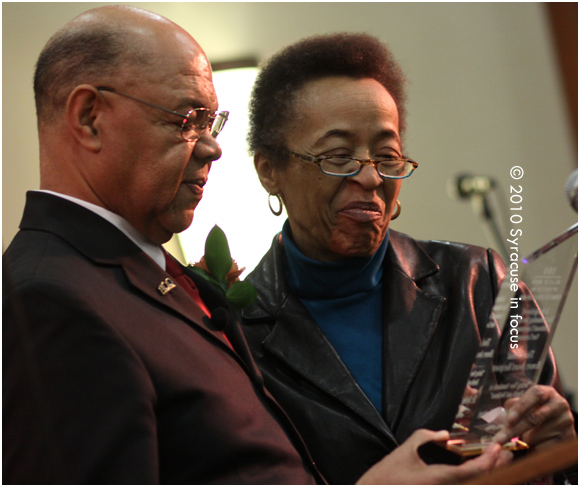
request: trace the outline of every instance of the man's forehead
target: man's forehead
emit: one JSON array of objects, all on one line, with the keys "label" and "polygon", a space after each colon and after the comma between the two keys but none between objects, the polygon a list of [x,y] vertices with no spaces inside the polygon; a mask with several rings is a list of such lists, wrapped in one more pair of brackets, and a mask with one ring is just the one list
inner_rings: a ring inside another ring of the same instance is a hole
[{"label": "man's forehead", "polygon": [[162,84],[171,83],[171,81],[179,81],[180,77],[200,85],[212,82],[212,76],[211,65],[202,50],[197,48],[195,41],[190,46],[180,45],[157,45],[148,50],[143,46],[144,53],[143,58],[145,62],[136,64],[132,67],[128,66],[129,70],[138,72],[138,76],[143,79],[153,83],[157,82]]},{"label": "man's forehead", "polygon": [[[133,88],[143,88],[147,86],[146,90],[171,92],[179,98],[179,106],[183,108],[200,107],[217,108],[217,98],[212,80],[211,65],[200,45],[184,30],[174,23],[154,23],[154,28],[141,30],[132,28],[130,33],[134,35],[134,45],[142,62],[124,66],[122,70],[125,84]],[[155,35],[144,36],[145,31]]]},{"label": "man's forehead", "polygon": [[195,82],[192,86],[194,93],[198,106],[202,106],[208,108],[217,109],[218,105],[218,101],[216,91],[210,76],[210,78],[204,77],[196,77]]}]

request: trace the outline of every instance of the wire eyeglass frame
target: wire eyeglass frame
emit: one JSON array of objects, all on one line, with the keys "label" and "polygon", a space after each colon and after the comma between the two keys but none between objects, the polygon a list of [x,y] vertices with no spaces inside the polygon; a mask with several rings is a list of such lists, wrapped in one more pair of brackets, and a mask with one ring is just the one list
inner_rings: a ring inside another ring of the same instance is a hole
[{"label": "wire eyeglass frame", "polygon": [[[185,141],[192,142],[198,140],[205,129],[209,127],[211,130],[211,134],[215,139],[222,130],[229,116],[229,111],[223,111],[220,112],[206,108],[196,108],[189,110],[188,114],[183,114],[119,91],[113,88],[105,86],[98,86],[96,90],[114,93],[126,98],[130,99],[181,118],[182,120],[181,135]],[[204,117],[199,123],[194,120],[200,115]]]}]

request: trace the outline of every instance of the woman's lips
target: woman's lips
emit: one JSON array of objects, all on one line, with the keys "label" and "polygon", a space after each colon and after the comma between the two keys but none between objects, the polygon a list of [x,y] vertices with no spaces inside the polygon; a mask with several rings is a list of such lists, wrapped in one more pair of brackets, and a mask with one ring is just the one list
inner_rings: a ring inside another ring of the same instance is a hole
[{"label": "woman's lips", "polygon": [[383,212],[381,208],[378,204],[371,202],[352,202],[344,206],[338,213],[358,222],[371,222],[382,218]]}]

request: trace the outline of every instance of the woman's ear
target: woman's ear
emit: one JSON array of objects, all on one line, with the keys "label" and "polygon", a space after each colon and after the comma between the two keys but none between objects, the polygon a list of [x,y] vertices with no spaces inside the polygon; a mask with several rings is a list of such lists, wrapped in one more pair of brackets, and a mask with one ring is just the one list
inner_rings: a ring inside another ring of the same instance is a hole
[{"label": "woman's ear", "polygon": [[279,172],[275,168],[270,157],[262,153],[258,152],[254,155],[254,164],[259,178],[262,185],[269,194],[280,194],[280,189],[278,183]]},{"label": "woman's ear", "polygon": [[72,135],[77,141],[81,145],[88,150],[94,152],[100,151],[102,143],[100,127],[100,111],[103,105],[103,99],[101,94],[94,86],[88,85],[79,85],[72,91],[67,100],[65,108],[65,121]]}]

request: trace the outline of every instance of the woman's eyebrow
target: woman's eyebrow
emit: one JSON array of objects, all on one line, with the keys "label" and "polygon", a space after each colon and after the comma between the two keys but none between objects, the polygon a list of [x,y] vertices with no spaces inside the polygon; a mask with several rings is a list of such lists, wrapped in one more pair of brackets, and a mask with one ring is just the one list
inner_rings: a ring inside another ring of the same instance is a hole
[{"label": "woman's eyebrow", "polygon": [[399,133],[395,131],[390,129],[385,129],[380,132],[377,136],[377,140],[385,138],[388,139],[394,139],[400,146],[401,142],[400,138]]},{"label": "woman's eyebrow", "polygon": [[[336,137],[336,138],[351,139],[355,137],[354,133],[348,130],[342,129],[332,129],[327,132],[321,137],[317,140],[313,147],[315,147],[323,143],[328,139]],[[379,132],[374,138],[377,140],[386,139],[393,139],[400,144],[400,139],[399,135],[396,131],[389,129],[384,129]]]},{"label": "woman's eyebrow", "polygon": [[315,147],[323,143],[327,140],[331,138],[337,138],[350,139],[354,137],[354,133],[350,131],[342,129],[332,129],[327,132],[321,137],[317,140],[313,147]]}]

